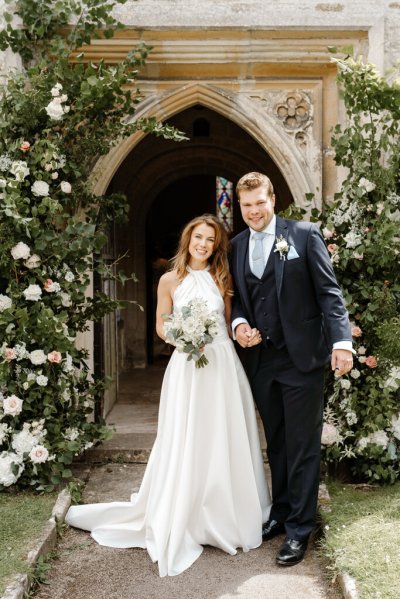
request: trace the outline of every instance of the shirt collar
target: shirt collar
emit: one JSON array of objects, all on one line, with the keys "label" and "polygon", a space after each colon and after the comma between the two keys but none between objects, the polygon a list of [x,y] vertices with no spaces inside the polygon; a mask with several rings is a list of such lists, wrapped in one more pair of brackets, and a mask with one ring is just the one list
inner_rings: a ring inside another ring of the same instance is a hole
[{"label": "shirt collar", "polygon": [[[263,232],[270,235],[274,235],[275,237],[276,229],[276,215],[274,214],[271,221],[270,222],[261,232]],[[252,239],[257,231],[256,231],[250,227],[250,235]]]}]

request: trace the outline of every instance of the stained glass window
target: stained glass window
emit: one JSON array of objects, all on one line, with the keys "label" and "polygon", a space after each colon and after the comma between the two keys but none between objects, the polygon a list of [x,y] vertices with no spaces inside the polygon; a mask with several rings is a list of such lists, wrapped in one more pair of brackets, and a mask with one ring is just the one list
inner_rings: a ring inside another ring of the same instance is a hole
[{"label": "stained glass window", "polygon": [[233,230],[233,183],[225,178],[217,175],[216,180],[216,214],[222,221],[227,231],[230,232]]}]

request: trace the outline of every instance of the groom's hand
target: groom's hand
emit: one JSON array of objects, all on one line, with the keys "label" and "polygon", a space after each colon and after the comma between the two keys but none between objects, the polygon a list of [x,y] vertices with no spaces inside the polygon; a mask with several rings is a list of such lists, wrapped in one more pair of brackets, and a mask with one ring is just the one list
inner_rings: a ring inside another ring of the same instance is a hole
[{"label": "groom's hand", "polygon": [[235,335],[236,339],[240,346],[244,348],[248,347],[248,343],[250,338],[251,338],[252,333],[252,329],[248,323],[241,323],[236,327],[235,331]]},{"label": "groom's hand", "polygon": [[341,376],[345,374],[351,370],[353,366],[353,361],[352,352],[347,350],[339,349],[333,349],[332,353],[331,364],[332,369],[335,373],[335,376]]}]

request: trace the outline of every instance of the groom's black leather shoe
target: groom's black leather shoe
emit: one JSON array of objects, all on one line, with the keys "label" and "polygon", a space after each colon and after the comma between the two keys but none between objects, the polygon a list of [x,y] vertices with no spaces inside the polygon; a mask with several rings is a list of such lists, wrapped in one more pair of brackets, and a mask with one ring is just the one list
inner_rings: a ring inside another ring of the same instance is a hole
[{"label": "groom's black leather shoe", "polygon": [[276,520],[272,519],[267,521],[263,526],[262,531],[262,536],[263,540],[269,540],[273,538],[278,535],[285,533],[285,528],[283,524],[276,521]]},{"label": "groom's black leather shoe", "polygon": [[276,562],[280,565],[287,566],[291,566],[296,564],[300,562],[304,557],[307,546],[308,540],[300,541],[288,538],[286,538],[285,542],[279,551],[276,558]]}]

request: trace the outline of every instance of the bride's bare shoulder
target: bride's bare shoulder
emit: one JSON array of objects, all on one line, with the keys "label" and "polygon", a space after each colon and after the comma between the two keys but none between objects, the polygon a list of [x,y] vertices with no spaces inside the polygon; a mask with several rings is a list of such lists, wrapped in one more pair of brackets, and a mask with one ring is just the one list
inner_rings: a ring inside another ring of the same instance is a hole
[{"label": "bride's bare shoulder", "polygon": [[159,284],[159,288],[164,290],[171,291],[176,288],[179,283],[178,275],[176,270],[172,270],[163,274],[160,279]]}]

